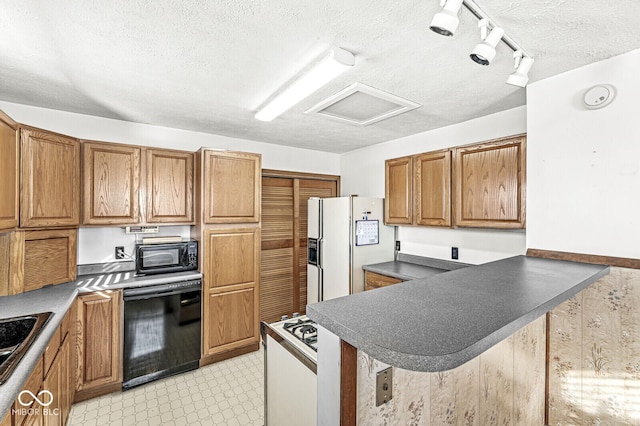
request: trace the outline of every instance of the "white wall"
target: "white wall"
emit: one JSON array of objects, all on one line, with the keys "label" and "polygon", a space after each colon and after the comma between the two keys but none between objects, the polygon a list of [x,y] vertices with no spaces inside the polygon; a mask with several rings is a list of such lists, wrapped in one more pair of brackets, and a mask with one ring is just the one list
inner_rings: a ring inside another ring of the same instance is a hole
[{"label": "white wall", "polygon": [[[384,197],[384,163],[386,159],[473,143],[526,132],[526,107],[520,107],[454,125],[425,132],[343,154],[341,158],[341,179],[342,195],[356,194],[363,196]],[[399,226],[399,235],[403,253],[446,259],[450,259],[452,245],[459,248],[459,261],[469,263],[482,263],[524,253],[526,249],[526,239],[524,231],[511,231],[468,229],[444,229],[424,227],[413,227]]]},{"label": "white wall", "polygon": [[83,139],[147,146],[195,151],[202,147],[262,153],[262,168],[271,169],[338,175],[340,171],[339,154],[295,148],[244,139],[231,138],[224,136],[110,119],[0,101],[0,108],[16,121],[22,123]]},{"label": "white wall", "polygon": [[[640,258],[640,128],[638,122],[640,118],[640,79],[637,74],[640,67],[640,49],[528,85],[527,119],[528,123],[527,246],[532,248],[635,258]],[[600,83],[609,83],[617,87],[617,96],[613,103],[600,110],[588,110],[582,107],[582,97],[587,88]]]},{"label": "white wall", "polygon": [[[301,149],[217,135],[135,123],[36,107],[0,101],[0,108],[11,117],[18,122],[84,139],[195,151],[201,147],[205,147],[262,153],[262,168],[313,173],[338,175],[340,171],[339,155],[325,152]],[[124,229],[117,227],[103,227],[101,228],[80,228],[78,239],[78,264],[114,262],[114,246],[124,246],[127,253],[132,253],[136,236],[125,234]],[[157,235],[179,235],[189,238],[189,226],[161,227],[161,232]]]}]

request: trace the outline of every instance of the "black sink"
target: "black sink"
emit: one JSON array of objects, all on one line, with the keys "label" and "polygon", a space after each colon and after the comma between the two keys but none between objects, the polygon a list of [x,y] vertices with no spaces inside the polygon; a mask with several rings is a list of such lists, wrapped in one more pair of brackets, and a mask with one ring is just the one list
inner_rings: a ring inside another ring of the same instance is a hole
[{"label": "black sink", "polygon": [[8,378],[52,315],[52,311],[12,318],[0,319],[0,385],[6,382]]}]

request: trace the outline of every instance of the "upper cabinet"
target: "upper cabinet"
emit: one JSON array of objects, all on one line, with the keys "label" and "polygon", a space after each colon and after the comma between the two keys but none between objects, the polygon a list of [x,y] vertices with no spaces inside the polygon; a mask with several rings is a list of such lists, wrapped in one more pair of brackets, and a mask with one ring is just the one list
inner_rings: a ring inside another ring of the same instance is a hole
[{"label": "upper cabinet", "polygon": [[144,223],[157,224],[195,224],[194,209],[194,154],[187,152],[99,142],[83,142],[84,193],[83,224],[90,225],[127,225]]},{"label": "upper cabinet", "polygon": [[412,197],[413,191],[412,187],[413,177],[412,157],[404,157],[385,161],[385,224],[411,224],[413,220],[413,202]]},{"label": "upper cabinet", "polygon": [[447,150],[418,155],[414,157],[415,183],[415,225],[421,225],[451,227],[451,151]]},{"label": "upper cabinet", "polygon": [[200,153],[202,161],[201,167],[203,176],[202,183],[202,205],[203,223],[208,224],[233,223],[260,223],[261,171],[261,155],[257,154],[238,152],[218,151],[203,149]]},{"label": "upper cabinet", "polygon": [[468,227],[525,228],[525,172],[526,162],[525,153],[526,139],[524,135],[472,146],[457,148],[456,153],[455,171],[456,187],[455,201],[456,207],[456,225]]},{"label": "upper cabinet", "polygon": [[526,135],[520,135],[473,145],[426,153],[386,161],[386,190],[385,219],[387,224],[405,224],[450,227],[525,228],[525,217]]},{"label": "upper cabinet", "polygon": [[187,152],[153,149],[148,149],[146,153],[146,220],[150,223],[194,223],[194,211],[193,207],[194,195],[194,177],[193,173],[194,163],[194,154]]},{"label": "upper cabinet", "polygon": [[83,147],[83,175],[84,179],[83,190],[83,224],[95,225],[130,224],[139,223],[139,205],[140,157],[141,151],[139,147],[106,143],[84,142]]},{"label": "upper cabinet", "polygon": [[21,187],[20,210],[20,227],[27,228],[38,227],[78,226],[79,222],[80,155],[80,143],[75,139],[37,129],[23,128],[21,132]]},{"label": "upper cabinet", "polygon": [[17,130],[17,124],[0,111],[0,182],[3,182],[0,186],[0,230],[9,230],[18,226],[19,214],[18,194],[19,182],[19,134]]}]

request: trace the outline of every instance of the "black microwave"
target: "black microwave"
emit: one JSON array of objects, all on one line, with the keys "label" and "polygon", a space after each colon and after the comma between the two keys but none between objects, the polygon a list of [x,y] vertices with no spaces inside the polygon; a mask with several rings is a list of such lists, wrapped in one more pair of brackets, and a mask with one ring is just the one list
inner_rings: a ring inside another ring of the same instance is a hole
[{"label": "black microwave", "polygon": [[136,274],[143,275],[178,272],[198,269],[198,243],[195,239],[181,242],[154,244],[136,244]]}]

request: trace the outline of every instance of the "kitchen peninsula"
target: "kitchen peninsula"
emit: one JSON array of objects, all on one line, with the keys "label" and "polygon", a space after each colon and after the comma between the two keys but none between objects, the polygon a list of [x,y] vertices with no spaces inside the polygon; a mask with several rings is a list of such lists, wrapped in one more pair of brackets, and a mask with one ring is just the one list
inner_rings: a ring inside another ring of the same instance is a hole
[{"label": "kitchen peninsula", "polygon": [[[484,394],[485,399],[491,395],[491,377],[507,378],[512,395],[516,384],[523,389],[532,388],[540,396],[523,398],[529,407],[517,407],[522,417],[527,410],[539,417],[544,411],[544,327],[544,314],[610,272],[608,266],[517,256],[487,264],[460,269],[375,290],[307,306],[307,314],[322,327],[319,336],[318,370],[319,386],[324,382],[328,392],[319,389],[318,413],[325,413],[327,422],[336,421],[338,416],[350,416],[355,425],[356,399],[358,416],[366,416],[368,406],[376,403],[368,397],[375,394],[375,377],[371,385],[357,368],[358,383],[350,383],[346,374],[323,368],[332,364],[326,357],[341,356],[341,371],[356,369],[356,363],[367,365],[370,373],[387,365],[398,367],[394,384],[405,379],[405,383],[394,393],[398,402],[417,392],[442,392],[453,389],[442,384],[449,370],[463,372],[452,386],[476,401]],[[416,418],[429,408],[414,406],[400,408]],[[465,404],[451,395],[443,395],[444,404]],[[521,369],[516,365],[518,356],[514,347],[523,344]],[[336,385],[343,394],[342,401],[331,401],[331,395],[335,395]],[[467,420],[479,417],[481,413],[465,410]],[[503,357],[508,363],[490,362],[494,356]],[[431,406],[431,419],[440,407]],[[345,397],[345,388],[350,388],[352,394]],[[480,364],[494,366],[490,369],[480,368]],[[512,397],[508,411],[516,405]],[[532,371],[543,378],[531,378]],[[506,354],[501,353],[504,345],[508,346]],[[495,392],[496,398],[502,398],[501,392]],[[435,372],[430,375],[412,372]],[[493,401],[497,407],[504,402]]]}]

